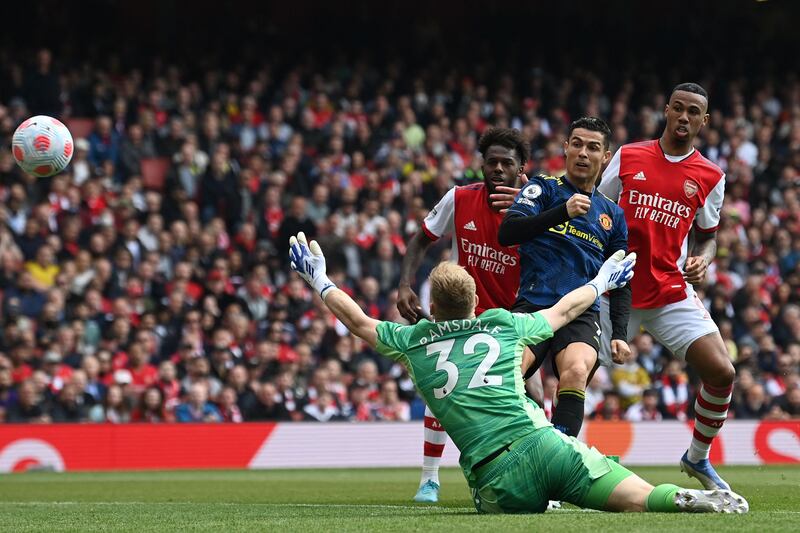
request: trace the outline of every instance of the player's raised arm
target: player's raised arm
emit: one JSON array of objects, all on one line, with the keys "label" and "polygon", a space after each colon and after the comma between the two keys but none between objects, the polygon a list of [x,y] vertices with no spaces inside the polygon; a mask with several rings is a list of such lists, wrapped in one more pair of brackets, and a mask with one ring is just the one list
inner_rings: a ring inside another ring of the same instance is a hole
[{"label": "player's raised arm", "polygon": [[548,321],[554,332],[574,319],[593,304],[600,294],[623,286],[633,278],[633,271],[636,261],[636,254],[632,253],[626,256],[621,249],[611,256],[603,265],[595,278],[585,285],[572,291],[558,301],[553,307],[538,312]]},{"label": "player's raised arm", "polygon": [[295,237],[291,237],[289,242],[290,246],[289,252],[291,269],[298,273],[320,296],[331,311],[351,332],[362,339],[374,348],[377,341],[377,327],[379,322],[366,315],[356,302],[332,283],[326,274],[325,258],[318,243],[312,240],[310,244],[306,241],[305,234],[301,232]]}]

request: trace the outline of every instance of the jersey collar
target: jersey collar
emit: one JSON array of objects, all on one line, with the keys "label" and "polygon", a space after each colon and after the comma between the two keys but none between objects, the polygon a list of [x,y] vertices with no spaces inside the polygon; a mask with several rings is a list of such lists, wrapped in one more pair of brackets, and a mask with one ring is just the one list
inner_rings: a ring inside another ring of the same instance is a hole
[{"label": "jersey collar", "polygon": [[590,194],[584,191],[579,189],[571,182],[565,173],[563,181],[562,182],[566,185],[576,193],[587,194],[592,199],[596,191],[596,187],[594,185]]},{"label": "jersey collar", "polygon": [[696,148],[693,146],[689,153],[679,156],[673,156],[666,153],[663,148],[660,142],[660,138],[656,140],[658,148],[665,160],[671,163],[679,163],[689,159],[691,157],[697,152]]}]

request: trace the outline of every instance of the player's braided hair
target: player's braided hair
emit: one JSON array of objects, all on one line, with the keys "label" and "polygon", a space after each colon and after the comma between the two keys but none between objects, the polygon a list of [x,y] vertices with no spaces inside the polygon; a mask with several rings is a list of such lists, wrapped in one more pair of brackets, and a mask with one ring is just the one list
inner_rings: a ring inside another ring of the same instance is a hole
[{"label": "player's braided hair", "polygon": [[487,129],[479,139],[478,148],[484,159],[488,150],[492,146],[502,146],[509,149],[514,149],[520,159],[520,165],[524,166],[530,157],[530,151],[529,142],[519,130],[512,128],[491,127]]},{"label": "player's braided hair", "polygon": [[599,132],[603,135],[604,143],[604,148],[608,150],[610,142],[611,132],[610,128],[606,122],[599,118],[595,117],[581,117],[570,124],[567,134],[567,139],[569,140],[574,130],[579,128]]}]

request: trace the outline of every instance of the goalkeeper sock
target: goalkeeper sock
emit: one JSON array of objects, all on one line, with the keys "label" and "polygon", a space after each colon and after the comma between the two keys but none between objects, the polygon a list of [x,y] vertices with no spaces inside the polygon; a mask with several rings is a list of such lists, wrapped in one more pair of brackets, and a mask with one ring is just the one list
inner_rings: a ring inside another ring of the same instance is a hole
[{"label": "goalkeeper sock", "polygon": [[655,487],[648,496],[646,502],[646,511],[651,512],[679,512],[680,510],[675,502],[675,495],[681,488],[673,484],[662,484]]},{"label": "goalkeeper sock", "polygon": [[577,437],[581,430],[584,414],[585,392],[579,389],[564,388],[559,390],[558,395],[558,402],[554,409],[551,422],[556,429],[569,436]]}]

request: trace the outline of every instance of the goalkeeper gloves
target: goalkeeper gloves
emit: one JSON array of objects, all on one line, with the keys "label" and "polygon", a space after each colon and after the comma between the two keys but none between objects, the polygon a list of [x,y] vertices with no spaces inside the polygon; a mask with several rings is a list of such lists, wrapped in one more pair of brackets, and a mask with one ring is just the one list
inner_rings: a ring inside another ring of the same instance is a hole
[{"label": "goalkeeper gloves", "polygon": [[618,250],[604,262],[595,278],[591,280],[588,284],[594,288],[597,292],[598,297],[607,291],[621,287],[631,280],[634,274],[633,270],[636,263],[636,253],[631,253],[626,256],[624,250]]},{"label": "goalkeeper gloves", "polygon": [[291,237],[289,242],[290,246],[289,251],[290,263],[291,269],[296,272],[324,299],[329,290],[337,287],[326,275],[326,265],[325,258],[318,243],[313,239],[309,245],[303,232],[299,232],[297,237]]}]

